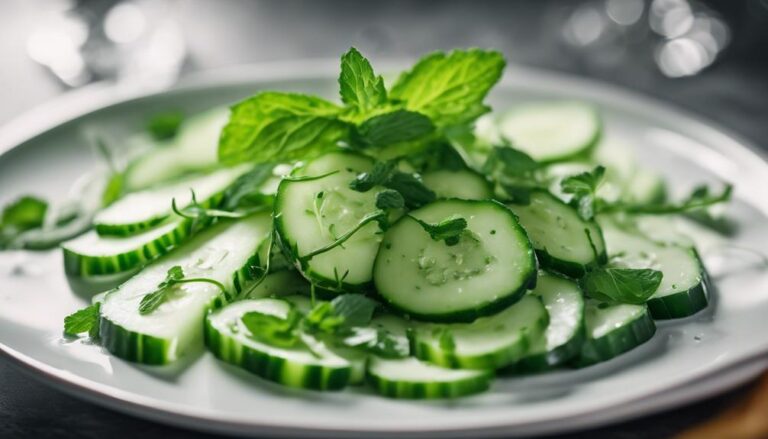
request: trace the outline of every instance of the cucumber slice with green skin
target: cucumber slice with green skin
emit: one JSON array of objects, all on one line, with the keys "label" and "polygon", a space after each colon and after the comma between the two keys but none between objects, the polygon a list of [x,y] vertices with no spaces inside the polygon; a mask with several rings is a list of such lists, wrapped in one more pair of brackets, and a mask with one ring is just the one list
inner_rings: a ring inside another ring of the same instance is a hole
[{"label": "cucumber slice with green skin", "polygon": [[64,262],[65,273],[72,276],[87,277],[119,273],[135,269],[147,263],[166,253],[187,239],[193,231],[193,224],[191,220],[176,217],[164,224],[136,235],[125,237],[100,236],[95,231],[91,231],[69,241],[62,243]]},{"label": "cucumber slice with green skin", "polygon": [[205,207],[215,206],[221,199],[224,190],[240,175],[247,170],[248,166],[240,166],[216,171],[206,175],[192,177],[164,186],[131,193],[102,210],[94,217],[94,227],[100,235],[128,236],[147,230],[169,218],[172,214],[172,202],[175,198],[178,207],[182,209],[192,204],[192,194],[190,190],[194,190],[197,200]]},{"label": "cucumber slice with green skin", "polygon": [[582,277],[590,267],[604,263],[606,259],[605,245],[601,229],[596,222],[583,220],[574,208],[545,191],[533,191],[530,196],[530,201],[528,205],[516,204],[509,205],[527,232],[542,266],[572,277]]},{"label": "cucumber slice with green skin", "polygon": [[536,281],[536,261],[531,243],[512,212],[502,204],[493,201],[453,200],[436,201],[409,214],[422,221],[434,224],[451,217],[460,216],[469,224],[456,245],[449,246],[443,241],[435,241],[411,216],[404,216],[388,229],[378,252],[374,268],[374,282],[379,295],[395,309],[420,320],[443,322],[469,322],[479,317],[495,313],[518,301]]},{"label": "cucumber slice with green skin", "polygon": [[540,102],[520,106],[502,115],[499,121],[499,130],[502,137],[507,139],[514,147],[526,153],[536,160],[542,162],[552,162],[569,160],[581,156],[587,156],[600,139],[602,131],[602,124],[596,109],[586,104],[577,102]]},{"label": "cucumber slice with green skin", "polygon": [[247,299],[255,299],[275,296],[298,295],[306,295],[310,294],[310,284],[296,271],[292,269],[277,271],[269,274],[254,288],[249,291]]},{"label": "cucumber slice with green skin", "polygon": [[600,221],[603,227],[611,263],[617,266],[632,268],[648,268],[658,270],[664,274],[657,290],[646,303],[654,319],[670,319],[686,317],[694,314],[708,306],[709,281],[700,258],[694,248],[654,242],[641,234],[639,231],[623,229],[612,220],[603,217]]},{"label": "cucumber slice with green skin", "polygon": [[491,199],[493,194],[491,186],[487,180],[480,174],[474,171],[467,169],[457,171],[441,170],[427,172],[422,175],[423,184],[435,192],[438,198],[452,198],[472,200],[478,200]]},{"label": "cucumber slice with green skin", "polygon": [[214,168],[218,162],[218,142],[220,131],[228,121],[229,110],[225,108],[216,108],[188,117],[182,123],[176,136],[167,144],[158,145],[151,151],[138,157],[128,164],[124,174],[124,184],[127,191],[135,191],[151,187],[164,182],[173,180],[191,172],[199,172]]},{"label": "cucumber slice with green skin", "polygon": [[575,364],[580,367],[586,366],[611,359],[633,349],[649,340],[654,334],[656,329],[655,325],[646,306],[623,304],[613,305],[588,299],[585,310],[585,322],[587,335]]},{"label": "cucumber slice with green skin", "polygon": [[205,321],[205,339],[208,349],[219,359],[244,369],[262,378],[290,387],[317,390],[338,390],[348,386],[353,370],[349,362],[318,344],[313,352],[302,346],[287,348],[271,346],[252,338],[240,319],[245,313],[255,311],[280,317],[285,317],[292,305],[284,300],[275,299],[241,300],[208,315]]},{"label": "cucumber slice with green skin", "polygon": [[[443,325],[435,324],[414,324],[410,333],[412,354],[423,361],[450,368],[479,369],[498,369],[514,363],[525,357],[534,341],[544,336],[548,321],[547,311],[539,297],[527,295],[518,302],[495,315],[478,319],[472,323]],[[444,343],[445,334],[452,338],[453,343]]]},{"label": "cucumber slice with green skin", "polygon": [[583,293],[575,282],[547,273],[540,273],[536,288],[529,293],[540,297],[549,315],[549,323],[543,336],[534,341],[525,357],[513,366],[516,371],[542,371],[565,363],[578,355],[585,337],[584,314],[585,307]]},{"label": "cucumber slice with green skin", "polygon": [[379,394],[387,397],[401,399],[431,399],[454,398],[480,393],[488,389],[493,379],[493,372],[485,370],[472,370],[448,369],[426,363],[413,358],[397,359],[383,359],[374,357],[370,359],[367,370],[368,382]]},{"label": "cucumber slice with green skin", "polygon": [[103,345],[114,355],[129,361],[152,365],[168,364],[175,361],[188,352],[202,346],[203,335],[202,324],[206,312],[227,300],[217,286],[207,283],[187,283],[178,285],[170,298],[149,314],[140,314],[139,309],[142,298],[154,291],[165,278],[170,267],[181,266],[186,278],[205,278],[217,281],[224,285],[227,295],[234,296],[252,279],[250,267],[263,265],[259,259],[259,247],[268,238],[271,227],[271,220],[268,214],[259,214],[236,222],[222,222],[202,233],[184,247],[149,266],[128,281],[106,295],[101,306],[100,335]]},{"label": "cucumber slice with green skin", "polygon": [[371,170],[373,163],[371,159],[354,153],[329,153],[313,161],[296,171],[295,176],[320,176],[335,172],[322,178],[299,181],[283,180],[279,187],[274,207],[275,227],[283,253],[292,261],[303,275],[318,287],[332,291],[359,292],[369,290],[372,282],[372,267],[381,238],[378,224],[372,222],[364,226],[342,245],[308,259],[302,259],[309,253],[330,244],[346,232],[354,228],[363,217],[375,211],[376,187],[364,193],[351,190],[348,186],[358,173]]}]

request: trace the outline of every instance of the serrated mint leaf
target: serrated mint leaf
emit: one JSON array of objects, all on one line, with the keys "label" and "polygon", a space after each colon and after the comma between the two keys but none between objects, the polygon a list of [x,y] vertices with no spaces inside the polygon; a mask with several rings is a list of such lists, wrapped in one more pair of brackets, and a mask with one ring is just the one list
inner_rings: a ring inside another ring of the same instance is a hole
[{"label": "serrated mint leaf", "polygon": [[349,187],[353,190],[360,192],[366,192],[376,186],[383,185],[395,171],[396,166],[394,162],[384,162],[380,161],[375,163],[371,171],[360,173],[350,182]]},{"label": "serrated mint leaf", "polygon": [[414,209],[430,203],[436,199],[436,193],[425,186],[421,179],[416,175],[397,171],[392,174],[387,181],[383,182],[383,186],[398,191],[402,196],[406,206],[410,209]]},{"label": "serrated mint leaf", "polygon": [[76,336],[87,332],[91,338],[98,338],[99,323],[100,315],[100,303],[97,302],[85,308],[79,310],[72,314],[64,318],[64,334],[68,336]]},{"label": "serrated mint leaf", "polygon": [[363,295],[359,294],[345,294],[335,297],[331,302],[335,315],[343,319],[342,328],[347,328],[355,326],[362,326],[367,325],[370,321],[377,305],[374,301]]},{"label": "serrated mint leaf", "polygon": [[387,189],[379,192],[376,196],[376,207],[379,209],[402,209],[405,205],[405,201],[402,195],[397,191],[391,189]]},{"label": "serrated mint leaf", "polygon": [[449,53],[437,52],[423,58],[410,70],[402,73],[390,91],[390,99],[404,101],[406,109],[422,113],[431,118],[434,124],[440,127],[464,123],[475,119],[489,110],[482,103],[488,92],[499,79],[505,65],[504,57],[498,52],[472,49],[468,50],[457,50]]},{"label": "serrated mint leaf", "polygon": [[582,173],[567,177],[561,181],[561,188],[564,193],[573,195],[571,203],[576,209],[581,217],[586,220],[592,219],[597,212],[599,200],[596,193],[597,189],[603,178],[605,173],[605,168],[602,166],[597,166],[591,171]]},{"label": "serrated mint leaf", "polygon": [[643,304],[655,293],[663,278],[663,272],[651,269],[640,269],[604,267],[593,270],[587,273],[580,283],[586,294],[595,299],[604,301],[631,304]]},{"label": "serrated mint leaf", "polygon": [[241,318],[243,325],[247,328],[250,337],[255,340],[263,342],[271,346],[282,347],[288,348],[296,346],[301,343],[299,328],[301,316],[292,306],[284,319],[280,317],[256,311],[251,311],[244,314]]},{"label": "serrated mint leaf", "polygon": [[433,132],[435,128],[429,117],[417,112],[400,109],[374,116],[362,122],[354,131],[353,139],[355,144],[364,147],[381,147],[397,143],[412,141],[423,137]]},{"label": "serrated mint leaf", "polygon": [[434,224],[426,222],[415,217],[409,215],[409,217],[416,221],[430,236],[433,240],[438,241],[443,240],[448,246],[457,244],[461,235],[467,227],[468,223],[464,218],[456,216],[452,216]]},{"label": "serrated mint leaf", "polygon": [[219,158],[222,162],[231,164],[252,161],[257,163],[278,162],[287,162],[312,158],[334,149],[339,141],[347,140],[349,135],[349,125],[336,119],[343,109],[321,98],[294,93],[262,92],[233,106],[229,121],[222,131],[218,150]]},{"label": "serrated mint leaf", "polygon": [[357,113],[366,113],[378,106],[385,104],[387,97],[382,76],[376,76],[370,62],[353,47],[341,57],[341,71],[339,79],[340,93],[342,102],[353,107]]}]

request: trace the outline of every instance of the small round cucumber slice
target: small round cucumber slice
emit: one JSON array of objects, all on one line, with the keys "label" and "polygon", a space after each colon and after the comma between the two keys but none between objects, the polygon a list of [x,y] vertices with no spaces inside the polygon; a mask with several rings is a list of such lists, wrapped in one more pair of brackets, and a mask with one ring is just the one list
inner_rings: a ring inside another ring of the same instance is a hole
[{"label": "small round cucumber slice", "polygon": [[349,383],[352,372],[350,363],[318,343],[314,346],[312,351],[302,346],[288,348],[271,346],[252,337],[242,322],[242,315],[254,311],[282,318],[286,317],[292,305],[284,300],[274,299],[258,299],[236,302],[208,315],[205,322],[205,338],[208,349],[219,359],[244,369],[262,378],[290,387],[317,390],[337,390],[346,387]]},{"label": "small round cucumber slice", "polygon": [[601,222],[612,263],[616,265],[631,268],[648,268],[659,270],[664,274],[657,290],[647,303],[653,317],[657,319],[669,319],[687,317],[707,307],[708,301],[709,279],[695,248],[655,242],[641,234],[638,230],[624,228],[609,218],[602,218]]},{"label": "small round cucumber slice", "polygon": [[[376,210],[375,201],[377,190],[373,189],[366,192],[357,192],[348,187],[358,173],[370,170],[373,163],[369,158],[351,153],[330,153],[312,161],[296,172],[294,176],[309,177],[326,175],[322,178],[299,181],[287,179],[282,181],[279,187],[274,208],[276,229],[281,247],[285,255],[296,265],[303,275],[317,286],[332,291],[363,291],[370,288],[372,277],[372,267],[381,238],[378,224],[372,222],[363,227],[341,246],[315,256],[309,260],[303,259],[309,253],[332,243],[340,236],[354,228],[363,217]],[[327,176],[329,172],[337,172]]]},{"label": "small round cucumber slice", "polygon": [[514,369],[524,371],[534,371],[545,370],[564,363],[578,355],[585,337],[584,316],[585,305],[582,291],[575,282],[550,274],[542,272],[539,276],[536,288],[529,293],[540,297],[549,315],[549,323],[542,337],[538,338],[534,341],[525,357],[516,364]]},{"label": "small round cucumber slice", "polygon": [[596,110],[587,104],[576,102],[539,102],[520,106],[501,116],[499,123],[501,136],[505,138],[516,148],[525,152],[537,161],[546,162],[562,161],[586,155],[600,139],[602,130],[600,118]]},{"label": "small round cucumber slice", "polygon": [[545,191],[533,191],[530,196],[530,202],[526,204],[514,204],[509,206],[518,217],[520,222],[527,232],[534,246],[539,261],[543,267],[574,277],[581,277],[589,267],[605,262],[606,256],[603,235],[597,223],[583,220],[574,208]]},{"label": "small round cucumber slice", "polygon": [[411,357],[403,359],[383,359],[374,357],[370,359],[367,371],[369,384],[380,394],[387,397],[402,399],[433,399],[461,397],[482,392],[488,389],[493,377],[492,372],[485,370],[465,370],[444,368],[423,362]]},{"label": "small round cucumber slice", "polygon": [[532,343],[543,336],[548,323],[547,311],[539,297],[528,295],[515,304],[495,315],[478,319],[472,323],[444,325],[434,324],[414,324],[411,334],[412,348],[416,357],[422,360],[445,367],[473,369],[498,369],[516,362],[527,354]]},{"label": "small round cucumber slice", "polygon": [[428,321],[453,322],[465,322],[497,312],[520,299],[536,279],[536,261],[530,241],[510,210],[496,201],[438,200],[412,212],[412,216],[424,222],[434,224],[453,217],[465,218],[468,225],[455,245],[449,245],[443,240],[434,240],[414,218],[405,215],[386,232],[374,265],[374,282],[379,295],[394,308],[415,318]]},{"label": "small round cucumber slice", "polygon": [[481,175],[469,169],[456,171],[444,170],[440,170],[428,172],[422,175],[423,182],[427,187],[435,192],[438,198],[452,198],[474,200],[482,200],[492,198],[492,192],[491,187],[487,180]]},{"label": "small round cucumber slice", "polygon": [[588,300],[585,309],[586,340],[582,345],[580,354],[576,361],[576,365],[585,366],[608,360],[631,350],[647,341],[654,335],[656,328],[647,307],[643,305],[635,305],[623,304],[613,305],[592,300]]}]

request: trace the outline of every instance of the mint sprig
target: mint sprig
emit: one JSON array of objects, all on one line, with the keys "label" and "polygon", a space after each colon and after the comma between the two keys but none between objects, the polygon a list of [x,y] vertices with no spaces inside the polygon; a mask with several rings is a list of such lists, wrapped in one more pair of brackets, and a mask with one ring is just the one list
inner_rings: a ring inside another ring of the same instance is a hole
[{"label": "mint sprig", "polygon": [[140,302],[139,307],[139,314],[144,315],[152,314],[161,305],[171,299],[176,287],[180,284],[187,283],[208,283],[217,287],[225,296],[227,292],[223,284],[213,279],[205,278],[185,278],[185,274],[181,266],[176,265],[170,268],[167,272],[165,279],[158,284],[155,290],[145,295]]},{"label": "mint sprig", "polygon": [[98,338],[99,334],[100,306],[101,304],[97,302],[76,312],[65,317],[64,322],[64,335],[72,337],[77,336],[87,332],[92,339]]}]

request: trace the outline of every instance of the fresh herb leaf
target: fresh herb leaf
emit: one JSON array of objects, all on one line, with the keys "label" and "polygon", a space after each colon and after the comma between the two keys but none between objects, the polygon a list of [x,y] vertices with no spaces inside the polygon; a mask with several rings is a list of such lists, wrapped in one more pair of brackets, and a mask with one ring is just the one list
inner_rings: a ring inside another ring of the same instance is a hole
[{"label": "fresh herb leaf", "polygon": [[376,186],[383,185],[391,176],[395,171],[397,165],[393,162],[376,161],[371,171],[358,174],[355,179],[350,182],[349,187],[353,190],[360,192],[366,192]]},{"label": "fresh herb leaf", "polygon": [[167,272],[166,278],[158,284],[156,289],[143,297],[139,306],[139,313],[142,315],[147,315],[153,312],[163,303],[170,299],[176,285],[184,283],[208,283],[216,286],[225,296],[227,291],[223,284],[213,279],[203,278],[185,278],[185,274],[181,266],[172,266]]},{"label": "fresh herb leaf", "polygon": [[64,334],[68,336],[76,336],[87,332],[91,338],[98,338],[99,330],[100,308],[101,304],[97,302],[76,312],[65,317],[64,322]]},{"label": "fresh herb leaf", "polygon": [[440,127],[471,121],[489,110],[482,102],[489,91],[499,79],[506,63],[500,52],[472,49],[454,51],[448,54],[440,52],[434,53],[423,58],[409,71],[402,74],[391,89],[390,99],[404,101],[406,109],[422,113],[431,118],[434,124]]},{"label": "fresh herb leaf", "polygon": [[573,195],[571,203],[577,210],[579,214],[583,219],[588,220],[592,219],[602,205],[596,194],[598,187],[602,180],[605,174],[605,168],[602,166],[597,166],[591,171],[581,173],[567,177],[561,181],[561,188],[564,193]]},{"label": "fresh herb leaf", "polygon": [[184,117],[182,112],[178,111],[172,111],[155,114],[148,122],[146,128],[149,133],[154,139],[159,141],[171,139],[176,136],[180,127]]},{"label": "fresh herb leaf", "polygon": [[433,132],[435,128],[429,117],[417,112],[401,109],[374,116],[361,123],[353,132],[353,144],[365,147],[380,147],[397,143],[412,141],[423,137]]},{"label": "fresh herb leaf", "polygon": [[378,192],[376,196],[376,207],[379,209],[400,209],[405,207],[405,201],[403,197],[399,192],[392,189],[385,189],[385,190]]},{"label": "fresh herb leaf", "polygon": [[371,320],[374,311],[377,305],[373,300],[361,294],[344,294],[336,297],[330,302],[333,308],[335,314],[343,319],[342,328],[367,325]]},{"label": "fresh herb leaf", "polygon": [[398,171],[393,173],[383,185],[388,188],[398,191],[403,197],[406,207],[413,209],[417,208],[432,202],[437,198],[435,192],[425,186],[421,179],[417,175]]},{"label": "fresh herb leaf", "polygon": [[256,311],[251,311],[244,314],[241,318],[242,323],[247,329],[253,339],[266,343],[272,346],[283,347],[295,347],[302,342],[299,329],[302,315],[292,306],[284,318]]},{"label": "fresh herb leaf", "polygon": [[302,322],[302,330],[307,333],[312,334],[322,333],[329,334],[333,334],[339,330],[344,324],[344,318],[336,313],[334,308],[331,302],[320,302],[315,305],[307,314]]},{"label": "fresh herb leaf", "polygon": [[267,180],[272,176],[272,172],[274,168],[274,164],[260,164],[255,166],[249,171],[239,177],[225,190],[221,208],[224,210],[232,211],[239,208],[246,207],[260,206],[266,203],[268,197],[263,194],[261,190]]},{"label": "fresh herb leaf", "polygon": [[387,99],[387,95],[382,76],[376,76],[370,63],[356,48],[352,47],[341,57],[341,71],[339,79],[341,101],[352,107],[359,113],[365,113],[385,103]]},{"label": "fresh herb leaf", "polygon": [[467,169],[467,165],[461,154],[448,142],[441,141],[431,144],[424,154],[418,155],[414,157],[410,156],[406,158],[411,164],[422,170],[435,170],[460,171]]},{"label": "fresh herb leaf", "polygon": [[496,146],[491,150],[483,167],[483,172],[490,175],[497,175],[504,179],[512,179],[525,176],[530,173],[542,167],[542,165],[525,153],[509,146]]},{"label": "fresh herb leaf", "polygon": [[663,278],[663,272],[651,269],[639,269],[608,267],[603,267],[588,272],[580,282],[586,294],[595,299],[610,302],[634,304],[643,304],[656,292]]},{"label": "fresh herb leaf", "polygon": [[4,207],[0,223],[3,229],[10,228],[17,232],[19,232],[42,226],[48,209],[48,204],[46,201],[34,196],[25,195]]},{"label": "fresh herb leaf", "polygon": [[729,184],[718,194],[712,194],[707,186],[700,186],[695,188],[687,198],[677,203],[665,203],[635,204],[619,202],[613,203],[603,203],[600,209],[601,212],[624,212],[632,214],[668,214],[689,212],[701,209],[717,204],[729,201],[732,195],[733,186]]},{"label": "fresh herb leaf", "polygon": [[458,244],[461,235],[467,227],[467,222],[463,217],[454,216],[444,219],[437,223],[433,224],[423,221],[411,215],[407,215],[412,219],[416,221],[430,236],[434,241],[445,241],[446,245],[450,246]]},{"label": "fresh herb leaf", "polygon": [[407,339],[401,337],[397,337],[388,331],[382,328],[356,327],[351,330],[349,335],[345,337],[341,340],[341,344],[347,347],[355,349],[360,349],[366,352],[385,358],[403,358],[409,356],[410,350]]},{"label": "fresh herb leaf", "polygon": [[284,162],[315,157],[336,148],[339,141],[349,139],[349,126],[337,118],[344,109],[320,98],[294,93],[262,92],[233,106],[229,122],[223,129],[219,143],[219,159],[226,163],[237,163],[251,161],[258,163],[277,162]]}]

